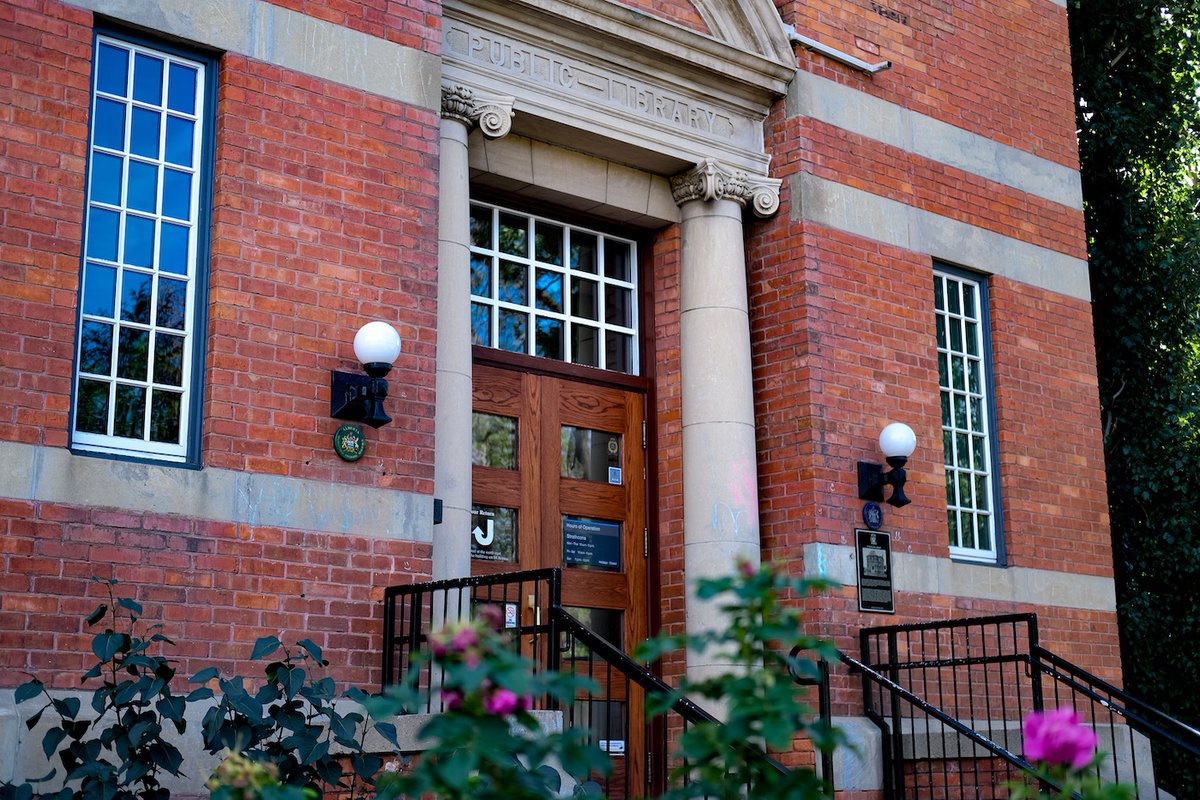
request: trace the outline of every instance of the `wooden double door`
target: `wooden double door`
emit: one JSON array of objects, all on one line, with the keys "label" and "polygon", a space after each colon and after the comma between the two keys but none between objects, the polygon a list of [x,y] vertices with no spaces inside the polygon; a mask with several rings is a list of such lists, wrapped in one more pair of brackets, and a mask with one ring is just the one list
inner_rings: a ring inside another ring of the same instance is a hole
[{"label": "wooden double door", "polygon": [[614,645],[627,649],[647,636],[646,568],[648,551],[644,433],[645,396],[638,392],[477,364],[474,373],[472,572],[477,574],[558,566],[563,568],[563,605],[576,609],[614,613],[593,615]]},{"label": "wooden double door", "polygon": [[[483,574],[549,567],[562,567],[562,605],[615,646],[629,652],[648,632],[645,419],[644,393],[476,363],[473,381],[473,465],[472,573]],[[602,747],[609,750],[618,771],[626,772],[636,795],[644,775],[640,755],[644,753],[642,697],[620,679],[608,684],[613,693],[602,703],[580,697],[577,711],[586,715]],[[564,667],[572,659],[564,654]]]}]

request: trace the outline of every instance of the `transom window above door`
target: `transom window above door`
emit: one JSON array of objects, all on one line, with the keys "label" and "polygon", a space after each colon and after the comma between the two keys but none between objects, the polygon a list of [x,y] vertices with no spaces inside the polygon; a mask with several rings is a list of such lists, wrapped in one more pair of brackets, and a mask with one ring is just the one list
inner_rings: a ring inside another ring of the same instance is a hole
[{"label": "transom window above door", "polygon": [[638,374],[637,261],[635,241],[475,201],[471,206],[471,321],[473,344],[630,374]]}]

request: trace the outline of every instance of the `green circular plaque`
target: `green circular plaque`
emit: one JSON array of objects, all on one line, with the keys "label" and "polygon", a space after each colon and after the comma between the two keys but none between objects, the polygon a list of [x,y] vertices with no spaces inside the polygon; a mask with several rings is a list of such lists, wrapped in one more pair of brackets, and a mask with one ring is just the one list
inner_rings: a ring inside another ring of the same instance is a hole
[{"label": "green circular plaque", "polygon": [[366,440],[361,427],[353,424],[343,424],[338,428],[333,437],[334,450],[344,461],[353,462],[361,458],[365,451]]}]

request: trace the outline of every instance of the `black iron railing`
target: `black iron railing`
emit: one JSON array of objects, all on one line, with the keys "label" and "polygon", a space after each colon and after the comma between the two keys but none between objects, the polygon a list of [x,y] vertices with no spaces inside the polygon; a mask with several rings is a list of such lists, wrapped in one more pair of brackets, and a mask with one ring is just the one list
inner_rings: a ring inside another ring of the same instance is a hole
[{"label": "black iron railing", "polygon": [[[416,712],[435,713],[444,709],[439,691],[442,676],[437,662],[415,657],[428,646],[429,635],[447,622],[467,618],[485,603],[502,607],[513,644],[532,660],[534,670],[568,670],[588,679],[594,688],[577,694],[566,708],[546,698],[535,698],[535,709],[561,711],[564,726],[589,731],[591,740],[610,755],[614,768],[609,776],[576,776],[597,783],[610,800],[661,794],[672,767],[681,766],[686,779],[687,764],[668,763],[669,741],[674,741],[690,725],[717,720],[686,697],[676,699],[668,716],[646,719],[644,693],[670,693],[672,688],[613,644],[597,634],[560,606],[561,572],[554,568],[391,587],[384,591],[383,687],[408,681],[417,688],[422,701]],[[764,753],[756,753],[771,769],[786,769]]]},{"label": "black iron railing", "polygon": [[[384,599],[383,688],[409,680],[421,693],[421,711],[432,713],[443,710],[442,699],[436,689],[442,682],[441,668],[434,662],[414,657],[427,649],[430,634],[448,623],[473,617],[474,610],[484,605],[493,605],[502,609],[514,645],[533,661],[535,669],[558,669],[557,631],[549,610],[560,603],[561,570],[544,569],[395,586],[385,589]],[[546,708],[545,697],[535,700],[537,708]],[[419,676],[408,675],[413,667],[423,670]]]},{"label": "black iron railing", "polygon": [[1021,614],[865,629],[860,633],[861,661],[844,656],[841,660],[862,676],[866,715],[883,731],[884,787],[886,800],[943,800],[1007,798],[1005,783],[1028,771],[1031,766],[1016,754],[1021,753],[1020,722],[1031,711],[1068,706],[1095,729],[1108,759],[1096,770],[1099,777],[1135,785],[1139,799],[1172,797],[1153,781],[1152,749],[1170,747],[1182,757],[1200,758],[1200,734],[1039,646],[1035,614]]}]

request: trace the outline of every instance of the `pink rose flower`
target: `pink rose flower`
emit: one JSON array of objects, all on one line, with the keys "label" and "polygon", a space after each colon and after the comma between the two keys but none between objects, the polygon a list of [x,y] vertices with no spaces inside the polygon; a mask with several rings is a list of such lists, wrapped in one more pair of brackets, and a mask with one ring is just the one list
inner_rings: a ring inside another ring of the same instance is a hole
[{"label": "pink rose flower", "polygon": [[504,623],[504,613],[499,606],[492,604],[486,604],[478,609],[476,618],[489,627],[497,630],[501,629]]},{"label": "pink rose flower", "polygon": [[467,626],[457,631],[454,635],[450,643],[450,650],[457,652],[464,652],[478,643],[479,639],[477,631],[473,627]]},{"label": "pink rose flower", "polygon": [[519,702],[518,696],[513,691],[503,688],[497,689],[486,698],[484,704],[485,711],[492,714],[501,715],[506,715],[514,713],[517,710]]},{"label": "pink rose flower", "polygon": [[738,560],[737,567],[741,575],[745,578],[753,578],[757,573],[757,568],[751,561],[739,558]]},{"label": "pink rose flower", "polygon": [[462,690],[451,688],[442,688],[441,695],[444,707],[448,710],[454,710],[459,708],[463,705],[464,696]]},{"label": "pink rose flower", "polygon": [[533,697],[530,695],[524,695],[520,697],[519,706],[519,711],[530,711],[533,707]]},{"label": "pink rose flower", "polygon": [[1025,758],[1031,761],[1042,761],[1048,764],[1063,764],[1079,769],[1089,764],[1094,756],[1098,740],[1094,731],[1082,723],[1074,711],[1067,708],[1061,708],[1041,713],[1035,712],[1028,715],[1023,722],[1024,752]]}]

